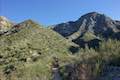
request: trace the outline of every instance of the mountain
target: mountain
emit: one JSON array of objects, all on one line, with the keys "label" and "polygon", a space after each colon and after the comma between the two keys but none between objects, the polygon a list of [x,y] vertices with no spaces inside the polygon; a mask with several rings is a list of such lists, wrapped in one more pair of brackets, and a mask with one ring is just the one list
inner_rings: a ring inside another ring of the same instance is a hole
[{"label": "mountain", "polygon": [[[119,39],[120,41],[120,21],[113,20],[109,17],[103,14],[102,14],[95,12],[92,12],[88,13],[82,16],[77,20],[75,21],[71,21],[66,23],[62,23],[60,24],[54,25],[53,30],[57,32],[66,38],[71,39],[69,40],[73,40],[73,42],[78,43],[79,40],[78,39],[80,39],[85,36],[88,32],[89,33],[93,36],[94,36],[95,39],[95,36],[97,40],[98,39],[101,37],[108,39],[108,38],[112,38]],[[77,42],[75,41],[77,40]]]}]

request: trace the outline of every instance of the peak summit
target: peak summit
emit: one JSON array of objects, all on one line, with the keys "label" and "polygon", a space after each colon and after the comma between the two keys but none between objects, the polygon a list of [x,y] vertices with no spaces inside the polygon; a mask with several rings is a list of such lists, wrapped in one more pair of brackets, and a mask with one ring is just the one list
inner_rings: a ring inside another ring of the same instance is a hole
[{"label": "peak summit", "polygon": [[[32,26],[39,25],[38,23],[33,20],[30,19],[26,20],[16,25],[19,26],[24,27],[28,27]],[[40,24],[40,26],[41,26],[41,25]]]},{"label": "peak summit", "polygon": [[83,19],[84,18],[89,19],[87,18],[97,19],[102,17],[105,18],[109,18],[104,14],[103,14],[96,12],[91,12],[86,14],[82,16],[81,16],[79,20],[82,18]]},{"label": "peak summit", "polygon": [[86,14],[84,15],[103,15],[103,14],[96,12],[90,12]]}]

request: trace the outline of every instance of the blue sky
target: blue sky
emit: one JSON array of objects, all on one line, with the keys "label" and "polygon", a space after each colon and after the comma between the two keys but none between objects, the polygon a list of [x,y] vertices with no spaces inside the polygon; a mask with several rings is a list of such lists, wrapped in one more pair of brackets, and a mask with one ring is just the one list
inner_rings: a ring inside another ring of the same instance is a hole
[{"label": "blue sky", "polygon": [[44,25],[48,25],[55,24],[72,20],[77,20],[80,16],[89,12],[93,12],[94,11],[98,12],[103,13],[113,18],[114,19],[120,20],[120,0],[0,0],[0,15],[5,16],[11,20],[15,22],[19,22],[23,21],[27,19],[32,19]]}]

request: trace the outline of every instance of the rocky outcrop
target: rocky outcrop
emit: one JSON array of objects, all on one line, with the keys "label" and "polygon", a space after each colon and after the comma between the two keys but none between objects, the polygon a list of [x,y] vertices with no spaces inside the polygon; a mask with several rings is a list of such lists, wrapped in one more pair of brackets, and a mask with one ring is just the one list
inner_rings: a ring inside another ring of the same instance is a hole
[{"label": "rocky outcrop", "polygon": [[13,33],[15,33],[21,30],[22,28],[23,30],[26,26],[26,28],[31,27],[32,24],[34,26],[39,25],[37,23],[29,19],[18,24],[14,24],[7,19],[6,17],[0,16],[0,35],[9,35]]},{"label": "rocky outcrop", "polygon": [[13,25],[13,23],[9,21],[6,17],[2,16],[0,16],[0,34],[4,34],[5,33],[11,29]]}]

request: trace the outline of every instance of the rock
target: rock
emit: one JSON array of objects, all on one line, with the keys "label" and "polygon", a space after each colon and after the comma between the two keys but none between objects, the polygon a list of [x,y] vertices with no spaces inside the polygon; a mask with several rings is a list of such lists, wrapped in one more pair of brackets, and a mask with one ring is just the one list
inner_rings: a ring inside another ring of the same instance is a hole
[{"label": "rock", "polygon": [[37,61],[40,55],[40,53],[39,55],[37,51],[33,51],[32,56],[31,57],[32,61]]},{"label": "rock", "polygon": [[30,62],[31,64],[32,60],[31,58],[27,58],[26,60],[29,64]]},{"label": "rock", "polygon": [[32,54],[30,58],[29,56],[26,60],[28,62],[32,62],[37,61],[40,56],[39,52],[30,50],[30,54]]},{"label": "rock", "polygon": [[11,29],[13,25],[13,23],[9,21],[6,17],[2,16],[0,16],[0,34],[4,34],[5,33]]},{"label": "rock", "polygon": [[39,55],[37,51],[33,51],[32,54],[33,57],[38,57]]}]

